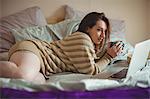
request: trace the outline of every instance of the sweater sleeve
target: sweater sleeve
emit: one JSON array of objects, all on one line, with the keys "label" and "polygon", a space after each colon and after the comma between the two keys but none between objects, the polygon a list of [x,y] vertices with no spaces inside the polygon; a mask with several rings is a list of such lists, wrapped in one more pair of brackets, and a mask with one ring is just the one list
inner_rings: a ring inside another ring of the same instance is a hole
[{"label": "sweater sleeve", "polygon": [[[94,50],[87,46],[84,46],[84,51],[81,51],[79,55],[79,57],[70,57],[70,59],[78,71],[78,72],[88,74],[94,75],[99,73],[103,71],[104,67],[105,69],[106,67],[110,62],[112,59],[106,52],[102,58],[100,58],[96,63],[95,60],[95,55],[97,55],[93,52],[95,52]],[[77,56],[77,54],[79,52],[75,52]]]},{"label": "sweater sleeve", "polygon": [[95,66],[99,68],[99,71],[103,71],[103,69],[105,69],[108,64],[112,61],[112,58],[109,54],[105,53],[103,57],[98,60],[95,64]]}]

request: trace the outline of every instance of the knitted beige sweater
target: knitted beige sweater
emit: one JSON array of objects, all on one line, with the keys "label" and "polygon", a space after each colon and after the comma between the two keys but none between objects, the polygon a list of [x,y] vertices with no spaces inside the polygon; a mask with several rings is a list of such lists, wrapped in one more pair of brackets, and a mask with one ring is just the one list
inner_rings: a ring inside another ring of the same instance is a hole
[{"label": "knitted beige sweater", "polygon": [[[54,41],[50,43],[44,42],[45,41],[33,40],[28,40],[16,43],[10,50],[9,52],[9,56],[11,56],[14,52],[23,50],[30,51],[34,53],[39,57],[41,64],[41,72],[44,74],[45,78],[50,78],[48,77],[52,74],[63,72],[72,72],[88,74],[94,75],[99,73],[108,65],[111,60],[111,57],[106,53],[104,53],[102,57],[98,59],[98,58],[96,54],[95,53],[93,42],[92,42],[90,37],[86,34],[79,32],[77,32],[70,35],[63,39],[58,41]],[[96,59],[97,59],[99,60],[95,62]]]}]

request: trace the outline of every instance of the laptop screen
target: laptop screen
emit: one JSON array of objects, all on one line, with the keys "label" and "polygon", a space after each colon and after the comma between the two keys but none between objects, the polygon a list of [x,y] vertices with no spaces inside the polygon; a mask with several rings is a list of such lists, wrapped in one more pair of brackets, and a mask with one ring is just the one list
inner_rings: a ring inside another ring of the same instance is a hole
[{"label": "laptop screen", "polygon": [[134,74],[138,71],[142,69],[146,64],[147,59],[150,51],[150,39],[139,43],[135,45],[135,48],[130,62],[129,67],[127,74],[127,76],[130,76]]}]

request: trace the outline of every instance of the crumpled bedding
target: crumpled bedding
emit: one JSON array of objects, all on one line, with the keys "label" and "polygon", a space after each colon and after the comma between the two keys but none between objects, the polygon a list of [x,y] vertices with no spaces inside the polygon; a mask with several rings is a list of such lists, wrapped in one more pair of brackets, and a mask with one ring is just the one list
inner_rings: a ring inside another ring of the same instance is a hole
[{"label": "crumpled bedding", "polygon": [[56,74],[52,76],[51,77],[46,83],[47,84],[35,84],[27,82],[21,79],[14,79],[4,78],[0,78],[0,88],[9,88],[22,90],[33,91],[40,91],[57,90],[72,91],[77,90],[84,91],[82,90],[91,91],[105,89],[121,87],[127,87],[125,86],[132,87],[137,87],[146,88],[150,87],[150,64],[149,64],[141,71],[136,72],[135,74],[129,77],[122,79],[118,80],[102,79],[92,78],[90,77],[92,76],[83,74],[67,73],[68,72],[64,73]]},{"label": "crumpled bedding", "polygon": [[[87,90],[89,91],[102,89],[111,88],[122,86],[124,86],[118,82],[114,80],[100,79],[102,80],[98,79],[84,79],[80,81],[59,81],[55,83],[51,82],[50,81],[45,84],[40,84],[42,85],[30,83],[25,81],[21,79],[14,79],[0,78],[1,85],[0,87],[3,88],[9,88],[21,90],[25,90],[33,92],[34,91],[42,91],[55,90],[70,91],[81,90],[79,91]],[[76,76],[74,75],[69,75],[72,76]]]}]

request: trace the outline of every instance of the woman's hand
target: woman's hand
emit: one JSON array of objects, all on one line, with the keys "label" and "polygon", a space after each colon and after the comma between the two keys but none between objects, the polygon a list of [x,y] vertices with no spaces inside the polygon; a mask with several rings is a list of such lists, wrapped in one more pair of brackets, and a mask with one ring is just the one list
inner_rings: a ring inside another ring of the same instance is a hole
[{"label": "woman's hand", "polygon": [[107,53],[113,58],[114,58],[122,52],[123,48],[123,42],[122,44],[119,40],[117,43],[112,46],[110,46],[111,44],[111,42],[109,42],[107,50]]}]

